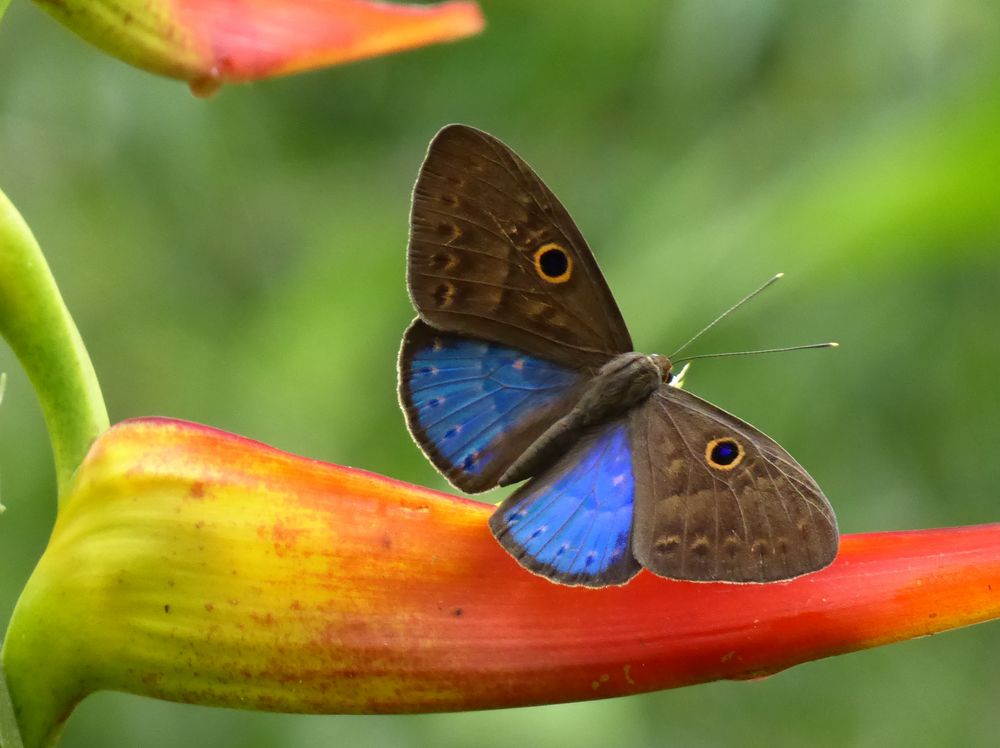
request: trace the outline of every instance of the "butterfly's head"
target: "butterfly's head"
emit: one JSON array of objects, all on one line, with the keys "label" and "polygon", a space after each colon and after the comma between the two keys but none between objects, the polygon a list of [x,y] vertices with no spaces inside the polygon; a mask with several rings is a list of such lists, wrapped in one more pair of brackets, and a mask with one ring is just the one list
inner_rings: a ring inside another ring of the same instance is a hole
[{"label": "butterfly's head", "polygon": [[652,354],[648,357],[659,370],[661,374],[661,379],[663,383],[669,383],[672,376],[671,372],[673,367],[671,361],[667,357],[660,354]]}]

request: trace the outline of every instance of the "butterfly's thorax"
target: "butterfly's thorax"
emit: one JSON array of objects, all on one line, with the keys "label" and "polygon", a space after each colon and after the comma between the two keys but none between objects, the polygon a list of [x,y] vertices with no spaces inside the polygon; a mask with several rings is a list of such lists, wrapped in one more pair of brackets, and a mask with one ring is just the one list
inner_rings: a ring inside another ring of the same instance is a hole
[{"label": "butterfly's thorax", "polygon": [[589,429],[623,415],[649,397],[661,384],[669,371],[669,363],[663,356],[651,356],[636,352],[622,353],[604,364],[584,386],[578,400],[571,410],[545,431],[506,472],[500,480],[500,485],[507,485],[530,477],[567,451]]},{"label": "butterfly's thorax", "polygon": [[663,377],[661,369],[652,357],[642,353],[630,352],[619,355],[600,368],[597,374],[587,385],[577,404],[566,418],[575,418],[583,428],[598,425],[626,412],[642,402],[660,386]]}]

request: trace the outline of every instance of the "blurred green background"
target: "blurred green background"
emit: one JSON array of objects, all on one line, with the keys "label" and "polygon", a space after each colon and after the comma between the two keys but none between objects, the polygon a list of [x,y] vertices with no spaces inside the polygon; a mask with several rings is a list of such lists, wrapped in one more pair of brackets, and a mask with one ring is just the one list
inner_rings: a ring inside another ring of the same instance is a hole
[{"label": "blurred green background", "polygon": [[[785,281],[699,342],[695,353],[838,339],[840,350],[696,363],[687,386],[779,438],[826,489],[845,532],[955,525],[1000,520],[1000,331],[1000,9],[993,0],[850,0],[831,2],[689,0],[603,3],[486,2],[489,28],[477,39],[296,77],[226,89],[209,101],[194,99],[185,86],[131,69],[83,44],[29,3],[14,3],[0,29],[0,182],[41,242],[95,362],[113,420],[160,413],[220,426],[294,452],[437,487],[445,485],[410,442],[396,401],[394,363],[400,335],[412,315],[403,285],[409,192],[429,137],[446,122],[461,121],[486,129],[510,143],[559,194],[592,244],[641,350],[668,352],[733,301],[778,270]],[[996,746],[1000,626],[986,626],[801,666],[761,682],[715,684],[602,702],[483,713],[402,717],[299,717],[188,707],[117,694],[90,697],[69,721],[64,746],[359,746],[681,745]],[[44,425],[29,385],[7,348],[0,346],[0,366],[10,377],[0,416],[3,515],[0,519],[0,619],[5,620],[44,545],[54,517],[54,478]]]}]

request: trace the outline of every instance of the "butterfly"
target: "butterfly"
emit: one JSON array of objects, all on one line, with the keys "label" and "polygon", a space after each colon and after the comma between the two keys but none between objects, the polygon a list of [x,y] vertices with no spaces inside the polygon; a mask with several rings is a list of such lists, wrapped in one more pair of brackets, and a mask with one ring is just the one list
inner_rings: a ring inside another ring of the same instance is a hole
[{"label": "butterfly", "polygon": [[625,583],[642,569],[672,579],[748,583],[792,578],[827,566],[837,554],[838,532],[833,510],[817,484],[783,448],[752,426],[678,387],[667,357],[637,353],[615,301],[590,249],[564,207],[526,163],[497,138],[466,125],[449,125],[434,136],[414,187],[407,258],[407,285],[418,316],[405,332],[399,356],[399,397],[411,434],[433,464],[459,489],[472,493],[527,480],[493,512],[488,525],[499,542],[522,566],[557,583],[598,587]]}]

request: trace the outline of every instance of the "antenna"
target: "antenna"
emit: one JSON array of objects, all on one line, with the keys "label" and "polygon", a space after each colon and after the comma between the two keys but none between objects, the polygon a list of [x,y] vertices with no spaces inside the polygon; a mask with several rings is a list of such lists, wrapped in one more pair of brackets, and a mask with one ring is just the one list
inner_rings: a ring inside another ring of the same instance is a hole
[{"label": "antenna", "polygon": [[686,362],[698,359],[762,354],[813,349],[834,348],[839,347],[839,343],[835,342],[826,342],[822,343],[818,343],[775,348],[745,351],[696,355],[677,359],[671,359],[672,363]]},{"label": "antenna", "polygon": [[[731,313],[775,283],[778,280],[783,277],[784,273],[780,271],[762,285],[739,301],[721,314],[674,351],[668,358],[673,362],[675,356],[683,350]],[[721,355],[745,355],[743,354],[718,354]],[[822,344],[822,347],[829,347],[829,344]],[[689,358],[682,360],[692,360]],[[703,356],[699,356],[695,358],[700,358]]]}]

